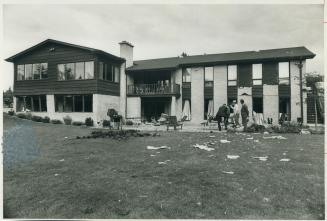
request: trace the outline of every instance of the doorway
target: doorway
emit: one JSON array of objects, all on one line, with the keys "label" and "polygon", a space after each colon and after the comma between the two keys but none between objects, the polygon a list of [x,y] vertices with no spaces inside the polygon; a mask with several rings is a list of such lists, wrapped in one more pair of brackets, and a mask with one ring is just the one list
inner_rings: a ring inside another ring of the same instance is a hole
[{"label": "doorway", "polygon": [[164,113],[168,115],[170,114],[170,108],[171,98],[165,98],[159,97],[161,98],[141,98],[141,105],[142,119],[148,122],[151,122],[153,118],[157,121],[160,117],[162,113]]}]

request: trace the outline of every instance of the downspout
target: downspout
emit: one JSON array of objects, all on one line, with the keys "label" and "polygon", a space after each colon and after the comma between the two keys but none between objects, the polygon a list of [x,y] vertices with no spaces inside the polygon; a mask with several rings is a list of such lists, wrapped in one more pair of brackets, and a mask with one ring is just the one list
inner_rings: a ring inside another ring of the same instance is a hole
[{"label": "downspout", "polygon": [[301,59],[300,62],[298,66],[299,67],[300,75],[300,95],[301,111],[301,115],[302,125],[304,120],[303,115],[303,89],[302,74],[302,70],[303,66],[302,61]]}]

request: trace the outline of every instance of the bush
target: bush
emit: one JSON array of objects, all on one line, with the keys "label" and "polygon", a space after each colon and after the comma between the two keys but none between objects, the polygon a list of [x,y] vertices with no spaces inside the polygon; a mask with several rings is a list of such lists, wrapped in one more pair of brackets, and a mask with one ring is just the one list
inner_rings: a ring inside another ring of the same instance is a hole
[{"label": "bush", "polygon": [[74,121],[73,120],[72,125],[77,126],[82,126],[84,123],[80,121]]},{"label": "bush", "polygon": [[71,117],[67,115],[68,116],[63,117],[64,123],[67,125],[71,125],[72,123],[72,118]]},{"label": "bush", "polygon": [[126,120],[126,123],[124,124],[129,125],[133,125],[133,121],[129,120]]},{"label": "bush", "polygon": [[94,124],[94,123],[91,117],[89,117],[85,119],[85,125],[88,126],[93,126]]},{"label": "bush", "polygon": [[19,113],[18,112],[17,117],[23,119],[27,119],[27,117],[25,113]]},{"label": "bush", "polygon": [[13,111],[15,110],[9,110],[8,113],[8,115],[13,116],[15,112]]},{"label": "bush", "polygon": [[111,125],[109,120],[103,120],[103,125],[102,123],[103,127],[110,127]]},{"label": "bush", "polygon": [[62,121],[57,119],[53,119],[52,121],[51,119],[51,123],[56,124],[62,124]]},{"label": "bush", "polygon": [[50,122],[50,118],[46,116],[42,119],[43,124],[44,123],[49,123]]},{"label": "bush", "polygon": [[284,122],[282,125],[278,126],[273,126],[272,129],[274,132],[279,133],[298,133],[300,132],[302,128],[301,125],[296,122]]},{"label": "bush", "polygon": [[256,124],[251,124],[248,128],[247,126],[246,132],[264,132],[265,130],[265,126]]},{"label": "bush", "polygon": [[32,114],[29,112],[27,112],[26,115],[26,119],[27,119],[31,120],[32,118]]},{"label": "bush", "polygon": [[41,122],[42,122],[43,118],[42,120],[42,117],[38,116],[32,116],[31,119],[32,121]]}]

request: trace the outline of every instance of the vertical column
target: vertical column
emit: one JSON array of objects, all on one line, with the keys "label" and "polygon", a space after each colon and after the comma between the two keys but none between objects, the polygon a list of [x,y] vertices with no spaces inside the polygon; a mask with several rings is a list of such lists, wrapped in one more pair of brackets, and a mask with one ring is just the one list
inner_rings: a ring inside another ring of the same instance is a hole
[{"label": "vertical column", "polygon": [[13,98],[13,109],[15,113],[17,110],[17,98],[15,95]]},{"label": "vertical column", "polygon": [[272,118],[273,120],[273,124],[278,124],[279,114],[279,100],[278,89],[278,85],[263,85],[263,110],[264,120],[267,120],[267,118]]},{"label": "vertical column", "polygon": [[139,97],[128,97],[127,100],[127,118],[141,118],[141,98]]},{"label": "vertical column", "polygon": [[[291,92],[290,97],[291,115],[291,119],[292,121],[296,121],[298,120],[296,119],[301,117],[301,103],[300,78],[300,74],[299,67],[296,65],[300,62],[298,61],[291,61],[290,64],[290,82]],[[303,73],[305,73],[305,62],[303,62],[302,74]],[[303,108],[304,110],[304,105]],[[304,111],[303,114],[304,116]]]},{"label": "vertical column", "polygon": [[176,84],[179,84],[180,86],[180,95],[177,99],[176,97],[176,115],[177,119],[181,119],[182,115],[182,110],[183,112],[182,107],[183,103],[182,98],[182,69],[180,68],[181,69],[177,69],[174,76],[175,76],[175,80]]},{"label": "vertical column", "polygon": [[55,116],[54,117],[55,113],[55,98],[53,94],[51,95],[46,95],[47,106],[47,110],[49,117],[50,118],[54,118]]},{"label": "vertical column", "polygon": [[214,69],[214,90],[213,88],[214,96],[213,100],[214,104],[214,111],[215,115],[218,111],[219,107],[220,106],[225,103],[227,103],[227,66],[225,65],[223,66],[215,66]]},{"label": "vertical column", "polygon": [[191,118],[191,122],[197,124],[202,122],[204,118],[204,68],[202,67],[191,68],[191,113],[192,117]]},{"label": "vertical column", "polygon": [[120,68],[120,108],[119,106],[120,113],[125,119],[126,117],[126,90],[127,92],[126,83],[126,78],[125,67],[125,63],[123,63]]},{"label": "vertical column", "polygon": [[170,108],[171,108],[170,115],[172,116],[176,116],[176,96],[172,96]]}]

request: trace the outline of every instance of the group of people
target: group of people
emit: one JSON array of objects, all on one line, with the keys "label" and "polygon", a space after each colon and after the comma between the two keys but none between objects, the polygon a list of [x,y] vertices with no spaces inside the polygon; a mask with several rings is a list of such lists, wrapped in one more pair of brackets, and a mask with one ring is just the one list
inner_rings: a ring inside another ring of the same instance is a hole
[{"label": "group of people", "polygon": [[230,116],[232,110],[233,114],[231,118],[234,127],[240,127],[239,120],[240,115],[242,120],[242,125],[245,131],[249,120],[249,113],[248,106],[245,104],[243,99],[240,100],[241,105],[240,109],[237,103],[234,99],[231,105],[229,105],[223,104],[223,105],[219,107],[218,111],[215,117],[215,119],[218,123],[218,128],[220,132],[221,130],[221,124],[223,121],[226,131],[227,127]]}]

